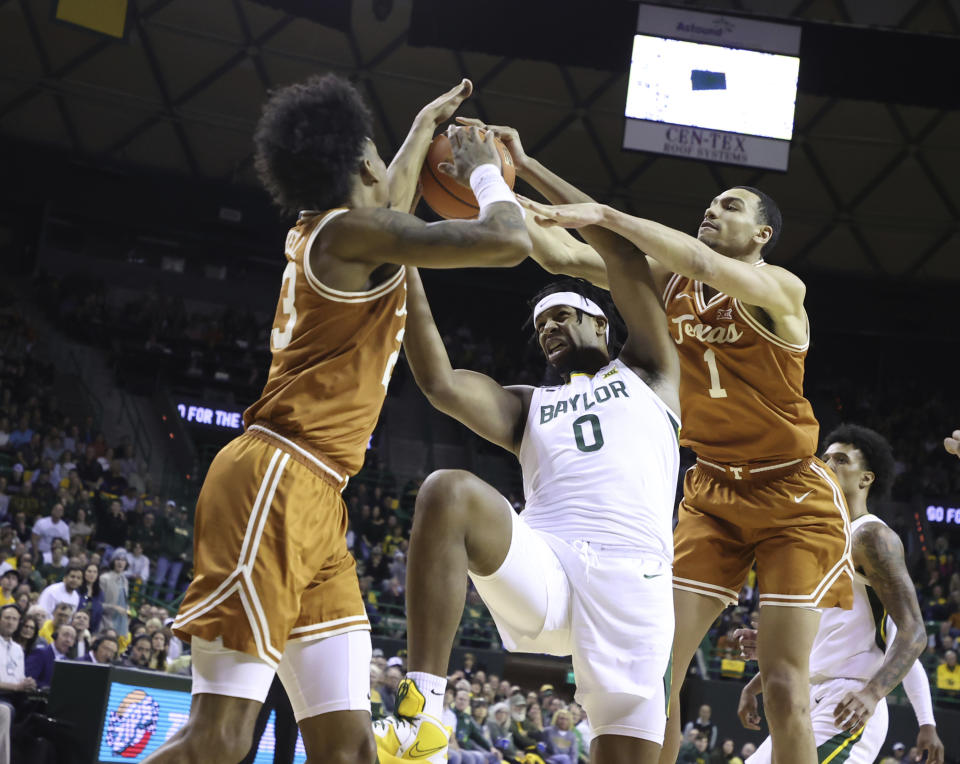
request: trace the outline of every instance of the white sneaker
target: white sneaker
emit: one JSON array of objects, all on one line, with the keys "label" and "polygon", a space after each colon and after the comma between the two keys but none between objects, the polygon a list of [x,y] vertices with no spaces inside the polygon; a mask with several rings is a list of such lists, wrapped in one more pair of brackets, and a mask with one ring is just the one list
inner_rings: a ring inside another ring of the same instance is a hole
[{"label": "white sneaker", "polygon": [[378,751],[404,761],[418,761],[427,764],[444,764],[449,760],[447,756],[449,733],[440,720],[421,713],[408,722],[392,716],[373,723],[373,731]]},{"label": "white sneaker", "polygon": [[373,723],[373,730],[378,750],[402,760],[420,761],[429,764],[442,764],[448,760],[447,752],[450,732],[439,719],[423,713],[425,698],[412,679],[403,679],[398,686],[396,714]]}]

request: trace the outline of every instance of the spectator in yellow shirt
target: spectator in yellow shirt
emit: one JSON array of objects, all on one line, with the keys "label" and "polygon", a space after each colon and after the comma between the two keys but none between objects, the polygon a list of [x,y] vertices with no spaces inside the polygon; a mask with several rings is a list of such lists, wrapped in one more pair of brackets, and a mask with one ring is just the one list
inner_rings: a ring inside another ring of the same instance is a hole
[{"label": "spectator in yellow shirt", "polygon": [[73,614],[73,608],[69,603],[61,602],[56,605],[52,618],[44,622],[39,632],[39,637],[49,644],[53,644],[53,635],[57,630],[61,626],[69,623]]},{"label": "spectator in yellow shirt", "polygon": [[945,662],[940,664],[937,668],[936,679],[936,684],[938,689],[942,694],[954,697],[960,697],[960,666],[957,665],[957,653],[953,650],[947,650],[945,654]]},{"label": "spectator in yellow shirt", "polygon": [[10,604],[15,604],[14,591],[20,583],[20,573],[15,569],[12,568],[5,571],[0,576],[0,607]]}]

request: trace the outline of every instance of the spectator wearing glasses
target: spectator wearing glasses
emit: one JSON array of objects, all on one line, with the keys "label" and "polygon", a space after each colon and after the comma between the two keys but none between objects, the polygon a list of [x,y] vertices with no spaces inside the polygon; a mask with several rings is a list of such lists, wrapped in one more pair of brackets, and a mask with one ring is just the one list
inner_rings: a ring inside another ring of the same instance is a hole
[{"label": "spectator wearing glasses", "polygon": [[54,635],[54,640],[52,644],[35,647],[26,658],[26,675],[35,679],[38,689],[49,688],[53,675],[55,662],[69,659],[69,654],[76,641],[76,631],[73,626],[67,624],[60,627]]},{"label": "spectator wearing glasses", "polygon": [[39,631],[39,637],[48,644],[52,643],[54,633],[63,625],[70,623],[74,612],[73,606],[66,602],[60,602],[55,605],[50,619],[45,621]]},{"label": "spectator wearing glasses", "polygon": [[118,642],[115,636],[103,635],[94,640],[91,650],[83,659],[84,660],[99,665],[112,665],[114,662],[119,650]]}]

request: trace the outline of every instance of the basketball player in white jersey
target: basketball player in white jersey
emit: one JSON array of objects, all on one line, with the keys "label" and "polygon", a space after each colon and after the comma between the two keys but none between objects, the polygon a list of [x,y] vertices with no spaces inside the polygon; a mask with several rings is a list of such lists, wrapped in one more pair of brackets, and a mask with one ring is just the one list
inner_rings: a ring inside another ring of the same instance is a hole
[{"label": "basketball player in white jersey", "polygon": [[[852,554],[856,570],[853,609],[824,609],[810,657],[810,705],[819,763],[872,764],[878,757],[887,734],[888,714],[885,697],[902,681],[918,720],[917,749],[928,751],[928,764],[943,764],[944,748],[937,734],[926,672],[918,659],[926,645],[926,633],[912,582],[906,569],[902,545],[896,533],[868,510],[868,499],[884,497],[892,482],[894,463],[889,443],[875,431],[855,425],[842,425],[826,436],[823,460],[833,469],[851,512]],[[759,673],[743,688],[738,712],[745,728],[760,729],[756,696],[762,692],[762,677]],[[772,745],[769,736],[748,760],[748,764],[771,764]],[[755,655],[756,631],[738,630],[746,658]]]},{"label": "basketball player in white jersey", "polygon": [[408,675],[398,689],[397,718],[374,726],[381,754],[433,762],[446,761],[446,736],[440,722],[449,656],[464,606],[468,574],[492,614],[507,650],[572,656],[579,702],[587,711],[595,734],[590,759],[597,764],[654,764],[659,757],[666,715],[672,635],[672,516],[678,467],[678,359],[646,261],[626,243],[602,253],[611,276],[613,300],[625,319],[628,336],[617,356],[605,294],[588,283],[569,279],[552,286],[536,297],[532,317],[539,346],[564,383],[549,387],[503,386],[481,373],[452,368],[418,276],[409,271],[405,351],[418,384],[434,406],[518,457],[523,472],[526,508],[518,517],[499,491],[472,474],[455,470],[436,471],[424,482],[417,497],[407,571]]}]

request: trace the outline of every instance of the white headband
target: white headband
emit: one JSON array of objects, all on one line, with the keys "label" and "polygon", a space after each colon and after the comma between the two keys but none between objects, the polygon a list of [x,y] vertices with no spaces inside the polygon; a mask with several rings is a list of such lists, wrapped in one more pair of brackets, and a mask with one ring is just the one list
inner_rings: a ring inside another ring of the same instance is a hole
[{"label": "white headband", "polygon": [[573,292],[556,292],[546,296],[537,303],[533,312],[533,319],[535,323],[539,315],[548,309],[560,305],[571,307],[593,316],[607,318],[607,324],[605,332],[605,338],[609,343],[609,321],[603,311],[595,302],[580,294]]}]

